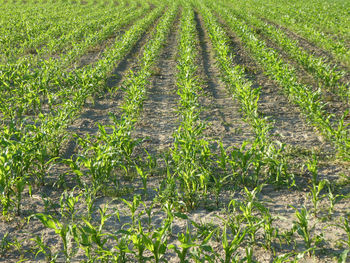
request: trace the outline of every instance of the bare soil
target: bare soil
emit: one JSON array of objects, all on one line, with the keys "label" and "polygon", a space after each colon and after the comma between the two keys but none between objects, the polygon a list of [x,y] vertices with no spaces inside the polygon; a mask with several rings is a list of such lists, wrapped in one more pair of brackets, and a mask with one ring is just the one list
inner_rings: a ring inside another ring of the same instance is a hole
[{"label": "bare soil", "polygon": [[233,146],[240,147],[244,140],[252,139],[253,135],[250,126],[243,121],[243,116],[240,110],[239,104],[233,99],[232,95],[227,90],[224,83],[220,79],[220,73],[218,69],[215,65],[214,51],[208,33],[205,29],[203,22],[198,13],[195,14],[197,30],[199,37],[199,66],[198,70],[202,81],[203,81],[203,89],[204,93],[202,99],[203,110],[200,117],[208,122],[208,126],[205,133],[209,141],[221,141],[225,147]]},{"label": "bare soil", "polygon": [[169,37],[160,55],[156,64],[153,68],[153,74],[150,83],[150,87],[147,91],[147,98],[144,103],[143,110],[139,123],[135,126],[134,136],[144,140],[140,148],[147,150],[148,153],[155,156],[160,156],[165,153],[168,149],[172,147],[173,141],[173,133],[179,125],[178,117],[176,112],[178,104],[179,96],[177,95],[176,76],[177,65],[176,61],[177,57],[177,47],[179,32],[180,17],[178,16],[174,24]]}]

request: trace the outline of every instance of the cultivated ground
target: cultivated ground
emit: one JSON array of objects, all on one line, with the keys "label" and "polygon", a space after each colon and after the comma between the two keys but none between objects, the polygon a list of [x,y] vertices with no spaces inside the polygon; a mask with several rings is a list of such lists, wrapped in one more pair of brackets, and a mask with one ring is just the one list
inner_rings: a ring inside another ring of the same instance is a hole
[{"label": "cultivated ground", "polygon": [[[349,54],[343,47],[349,47],[349,19],[350,4],[345,1],[276,2],[195,0],[191,1],[119,1],[55,2],[31,1],[3,1],[1,34],[12,32],[14,36],[1,39],[1,57],[0,160],[0,188],[2,216],[0,223],[0,262],[7,262],[101,262],[350,262],[350,173]],[[316,10],[330,19],[329,25],[315,15]],[[299,95],[301,86],[312,95]],[[77,23],[70,22],[73,15],[77,15]],[[327,73],[332,73],[330,82],[325,80]],[[228,53],[220,52],[222,46],[227,47]],[[27,22],[26,32],[19,26]],[[28,16],[35,9],[38,15]],[[343,31],[334,30],[343,25]],[[229,22],[236,21],[237,28]],[[283,5],[281,13],[276,9]]]}]

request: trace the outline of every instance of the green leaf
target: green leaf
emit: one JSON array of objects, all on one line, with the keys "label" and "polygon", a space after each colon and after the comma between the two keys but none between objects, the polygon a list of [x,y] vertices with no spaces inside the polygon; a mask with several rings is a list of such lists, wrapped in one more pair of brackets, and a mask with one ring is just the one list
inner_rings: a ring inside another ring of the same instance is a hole
[{"label": "green leaf", "polygon": [[173,214],[175,215],[175,216],[185,220],[189,219],[187,218],[189,217],[185,214],[178,212],[177,212]]},{"label": "green leaf", "polygon": [[349,252],[348,248],[347,250],[345,250],[343,251],[338,259],[338,263],[346,263],[347,261],[347,256]]},{"label": "green leaf", "polygon": [[57,227],[56,222],[58,222],[49,215],[47,216],[41,213],[39,213],[35,215],[44,225],[44,226],[49,228],[52,229],[57,230]]}]

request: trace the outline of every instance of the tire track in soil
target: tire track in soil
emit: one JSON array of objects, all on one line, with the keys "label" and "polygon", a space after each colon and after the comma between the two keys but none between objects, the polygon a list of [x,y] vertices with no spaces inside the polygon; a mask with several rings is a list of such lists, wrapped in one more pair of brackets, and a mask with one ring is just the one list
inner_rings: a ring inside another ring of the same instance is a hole
[{"label": "tire track in soil", "polygon": [[209,139],[222,141],[225,148],[235,145],[239,147],[246,139],[252,139],[254,135],[251,130],[250,125],[244,122],[242,112],[241,114],[239,104],[234,100],[227,90],[224,83],[220,79],[220,72],[216,66],[214,49],[203,21],[199,14],[195,11],[195,19],[199,41],[199,71],[201,76],[205,83],[203,87],[203,90],[206,96],[202,97],[202,105],[205,105],[201,115],[202,119],[206,119],[210,124],[206,129],[205,134]]},{"label": "tire track in soil", "polygon": [[142,155],[144,149],[148,151],[151,156],[159,156],[167,150],[173,143],[173,133],[179,125],[176,111],[178,99],[176,81],[176,67],[177,41],[179,33],[180,21],[180,14],[178,14],[166,43],[159,57],[156,65],[153,69],[153,75],[150,83],[150,87],[147,91],[147,97],[144,103],[143,110],[140,119],[135,128],[133,135],[136,138],[144,140],[137,151]]},{"label": "tire track in soil", "polygon": [[[106,125],[111,124],[109,117],[109,112],[119,117],[120,113],[120,107],[123,100],[123,91],[120,89],[104,94],[99,97],[93,98],[93,101],[88,101],[85,105],[79,116],[68,128],[68,132],[74,132],[80,135],[88,134],[93,135],[98,132],[97,122]],[[115,68],[106,82],[106,86],[109,88],[117,87],[121,85],[125,79],[129,70],[136,71],[138,67],[138,57],[142,54],[144,46],[150,38],[151,33],[159,21],[162,14],[148,30],[146,30],[142,36],[128,53]],[[64,153],[65,158],[69,158],[74,152],[76,145],[76,139],[70,140],[65,148]]]}]

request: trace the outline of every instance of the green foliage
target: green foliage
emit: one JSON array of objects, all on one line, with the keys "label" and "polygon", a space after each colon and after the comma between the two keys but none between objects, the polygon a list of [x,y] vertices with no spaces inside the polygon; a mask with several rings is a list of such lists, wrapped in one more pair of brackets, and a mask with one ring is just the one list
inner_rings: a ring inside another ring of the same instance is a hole
[{"label": "green foliage", "polygon": [[[262,90],[249,75],[244,62],[238,65],[230,33],[235,36],[267,77],[281,87],[291,102],[297,105],[306,118],[335,148],[342,166],[347,167],[349,158],[349,85],[346,81],[349,52],[346,46],[349,30],[347,15],[348,6],[338,1],[313,0],[301,5],[299,0],[293,1],[294,6],[284,1],[268,0],[264,2],[252,0],[231,2],[226,0],[158,1],[125,0],[117,1],[64,1],[42,0],[14,1],[0,0],[0,50],[0,203],[2,217],[16,234],[31,229],[33,221],[40,222],[45,229],[44,235],[32,237],[25,246],[9,231],[0,236],[0,253],[3,258],[18,252],[20,262],[31,256],[36,260],[76,262],[167,262],[173,254],[181,262],[256,262],[254,252],[264,247],[274,262],[296,262],[307,253],[317,255],[324,236],[315,227],[321,218],[320,202],[326,195],[322,192],[328,187],[328,217],[321,217],[325,221],[344,215],[343,220],[327,226],[337,227],[344,234],[336,243],[342,250],[335,256],[339,262],[347,262],[350,245],[349,217],[336,211],[338,201],[346,202],[346,190],[327,180],[319,180],[321,160],[313,154],[305,163],[311,178],[309,186],[315,223],[311,224],[309,212],[305,207],[295,210],[296,219],[291,230],[280,234],[277,225],[279,220],[260,199],[264,185],[293,188],[298,182],[287,149],[291,146],[277,140],[274,121],[264,116],[260,108]],[[176,73],[178,127],[174,129],[172,146],[157,157],[144,149],[143,138],[137,139],[134,133],[142,119],[143,110],[151,84],[154,80],[154,70],[170,35],[178,28],[176,63],[173,69]],[[214,57],[218,71],[228,93],[239,105],[242,118],[253,134],[251,139],[232,145],[207,139],[209,124],[203,117],[206,91],[199,63],[204,52]],[[75,133],[73,123],[84,111],[85,105],[96,103],[96,97],[111,97],[116,100],[120,96],[119,110],[112,110],[109,124],[96,122],[96,133]],[[141,44],[137,65],[126,71],[119,85],[110,87],[109,82],[117,66],[121,66]],[[327,60],[303,48],[300,40],[292,39],[289,30],[294,31],[333,54],[334,59]],[[219,215],[214,223],[193,219],[193,213],[216,208]],[[345,110],[340,114],[332,113],[326,101],[329,93],[337,98]],[[314,86],[304,84],[298,73],[299,67],[307,71],[316,82]],[[303,240],[305,247],[290,246],[296,235]],[[223,190],[231,195],[229,205],[223,197]],[[286,63],[285,55],[297,65]],[[199,27],[203,27],[204,36],[199,35]],[[337,35],[336,39],[331,39],[332,29]],[[207,50],[201,46],[200,39],[204,40]],[[316,12],[316,4],[324,8]]]}]

